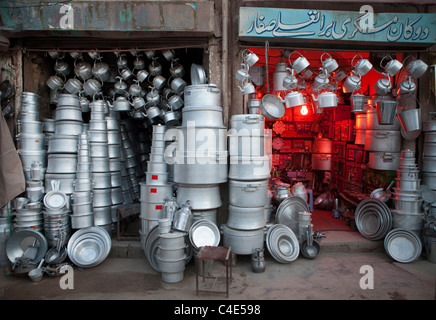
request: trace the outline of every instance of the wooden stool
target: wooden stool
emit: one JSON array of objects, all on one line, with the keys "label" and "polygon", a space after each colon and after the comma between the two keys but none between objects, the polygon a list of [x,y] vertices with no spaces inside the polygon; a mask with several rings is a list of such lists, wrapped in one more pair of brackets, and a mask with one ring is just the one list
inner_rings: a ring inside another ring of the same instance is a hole
[{"label": "wooden stool", "polygon": [[[201,247],[196,260],[196,294],[198,295],[199,292],[226,293],[227,298],[229,295],[229,284],[232,279],[232,263],[231,247],[217,246],[205,246]],[[214,260],[223,261],[226,268],[226,277],[204,276],[204,268],[205,260]],[[199,287],[198,276],[199,278],[199,264],[201,260],[203,272],[203,281],[207,278],[215,279],[213,284],[211,290],[200,290]],[[226,291],[214,291],[212,290],[214,286],[217,279],[226,279]]]}]

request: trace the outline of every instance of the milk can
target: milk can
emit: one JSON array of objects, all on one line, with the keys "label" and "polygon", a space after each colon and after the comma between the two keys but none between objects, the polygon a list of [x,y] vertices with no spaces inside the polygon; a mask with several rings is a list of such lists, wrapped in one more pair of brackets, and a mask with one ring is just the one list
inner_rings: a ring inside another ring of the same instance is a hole
[{"label": "milk can", "polygon": [[173,222],[173,229],[184,232],[188,232],[192,224],[193,217],[192,214],[191,210],[190,201],[189,200],[184,204],[182,205],[180,209],[176,211]]},{"label": "milk can", "polygon": [[280,62],[275,65],[276,70],[274,74],[273,75],[273,91],[284,91],[288,90],[283,86],[283,81],[285,77],[289,75],[289,73],[287,69],[287,64],[284,62]]}]

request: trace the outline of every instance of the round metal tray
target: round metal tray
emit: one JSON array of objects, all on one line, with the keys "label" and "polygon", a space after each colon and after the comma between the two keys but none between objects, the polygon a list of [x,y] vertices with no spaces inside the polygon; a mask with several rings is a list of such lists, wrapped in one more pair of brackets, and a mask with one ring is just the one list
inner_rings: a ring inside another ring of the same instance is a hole
[{"label": "round metal tray", "polygon": [[220,241],[220,233],[218,227],[211,220],[201,219],[194,222],[191,227],[189,231],[189,238],[192,245],[196,250],[203,246],[217,246]]}]

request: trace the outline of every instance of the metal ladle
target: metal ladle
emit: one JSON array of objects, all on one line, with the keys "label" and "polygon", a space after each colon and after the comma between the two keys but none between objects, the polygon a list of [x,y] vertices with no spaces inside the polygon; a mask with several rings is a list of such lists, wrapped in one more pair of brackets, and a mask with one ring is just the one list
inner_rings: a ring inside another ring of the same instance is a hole
[{"label": "metal ladle", "polygon": [[313,240],[312,227],[310,224],[307,228],[306,232],[307,244],[305,249],[309,257],[315,257],[318,253],[318,252],[317,248],[313,245]]}]

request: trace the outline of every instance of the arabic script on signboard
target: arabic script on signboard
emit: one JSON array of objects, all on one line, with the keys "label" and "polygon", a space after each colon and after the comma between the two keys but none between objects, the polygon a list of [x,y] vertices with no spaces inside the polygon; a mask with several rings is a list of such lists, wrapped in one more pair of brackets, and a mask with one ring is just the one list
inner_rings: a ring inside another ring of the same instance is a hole
[{"label": "arabic script on signboard", "polygon": [[[430,17],[423,18],[424,14],[400,14],[392,13],[375,15],[371,13],[363,13],[352,12],[348,14],[338,14],[331,11],[308,10],[270,9],[275,11],[265,11],[266,7],[259,11],[250,11],[251,17],[245,20],[247,24],[245,30],[241,30],[243,36],[252,36],[300,38],[308,38],[342,40],[358,40],[400,42],[411,41],[434,42],[429,39],[430,30],[427,24]],[[304,19],[298,18],[304,16],[303,12],[307,16]],[[295,22],[300,20],[304,20],[301,22]]]}]

